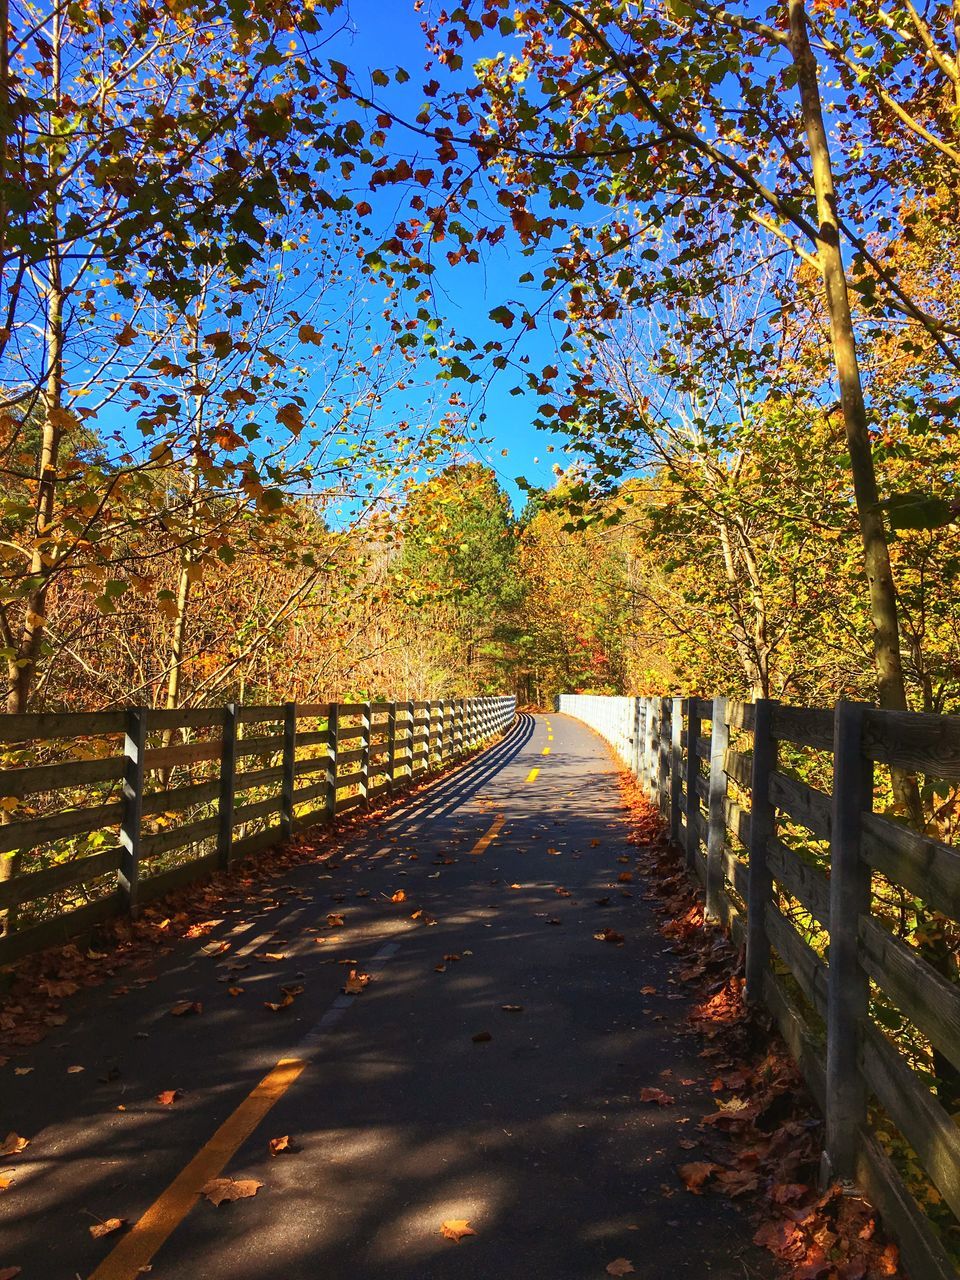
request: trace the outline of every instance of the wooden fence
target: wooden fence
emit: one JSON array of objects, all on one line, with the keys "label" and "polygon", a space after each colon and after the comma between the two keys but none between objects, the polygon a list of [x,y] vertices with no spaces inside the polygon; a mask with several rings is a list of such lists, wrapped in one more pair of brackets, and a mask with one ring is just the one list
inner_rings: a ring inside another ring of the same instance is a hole
[{"label": "wooden fence", "polygon": [[[894,1234],[913,1280],[953,1279],[960,1242],[960,990],[953,972],[957,954],[941,944],[960,915],[960,850],[948,841],[960,783],[960,717],[882,711],[843,701],[833,711],[791,707],[767,700],[746,704],[725,700],[563,696],[559,707],[604,734],[662,810],[671,834],[704,887],[706,917],[722,922],[745,949],[747,997],[767,1004],[825,1116],[824,1177],[851,1181],[865,1190]],[[936,836],[919,832],[890,814],[891,769],[915,775],[930,808],[937,808]]]},{"label": "wooden fence", "polygon": [[240,706],[172,711],[137,708],[98,713],[0,715],[4,767],[0,771],[0,802],[6,819],[0,830],[0,911],[7,927],[0,941],[0,966],[83,933],[114,915],[136,912],[141,905],[214,870],[221,870],[298,832],[404,786],[457,759],[505,730],[515,717],[514,697],[483,697],[450,701],[260,706]]}]

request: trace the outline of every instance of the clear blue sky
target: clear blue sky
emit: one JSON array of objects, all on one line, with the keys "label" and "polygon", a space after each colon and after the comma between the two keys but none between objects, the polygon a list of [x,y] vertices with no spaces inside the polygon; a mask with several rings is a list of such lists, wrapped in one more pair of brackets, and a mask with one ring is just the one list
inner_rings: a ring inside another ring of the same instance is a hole
[{"label": "clear blue sky", "polygon": [[[379,100],[406,118],[412,118],[424,101],[420,86],[428,57],[420,24],[423,15],[415,13],[413,0],[350,0],[348,29],[327,46],[327,55],[348,64],[360,84],[366,86],[366,69],[405,67],[411,78],[407,85],[375,90]],[[539,432],[531,425],[539,398],[528,393],[512,396],[509,391],[519,382],[516,369],[501,370],[484,388],[455,383],[474,408],[473,418],[486,414],[478,433],[493,438],[492,444],[477,449],[477,456],[493,468],[516,505],[522,507],[523,497],[514,480],[522,474],[531,484],[549,487],[553,482],[552,465],[566,466],[572,457],[563,453],[563,438]],[[517,284],[517,277],[530,267],[530,262],[503,244],[487,251],[478,267],[448,266],[444,252],[437,254],[437,269],[433,279],[440,315],[461,336],[469,336],[479,343],[491,338],[505,340],[505,330],[487,319],[491,308],[522,296],[524,287]],[[534,369],[556,361],[555,336],[544,329],[523,335],[517,353],[529,354]],[[528,304],[532,309],[544,301],[541,292],[526,286]],[[466,89],[473,81],[468,67],[457,76]],[[485,52],[507,43],[494,33]],[[412,134],[409,158],[413,158],[418,140]],[[444,90],[457,83],[447,72]],[[393,206],[380,202],[386,217]],[[400,144],[401,136],[395,133],[392,144]],[[436,156],[428,151],[427,158],[431,164]]]}]

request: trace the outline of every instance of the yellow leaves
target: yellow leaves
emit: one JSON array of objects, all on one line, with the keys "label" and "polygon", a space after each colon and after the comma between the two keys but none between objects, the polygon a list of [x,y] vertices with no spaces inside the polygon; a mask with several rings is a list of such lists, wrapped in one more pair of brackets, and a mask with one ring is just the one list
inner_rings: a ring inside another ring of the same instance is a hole
[{"label": "yellow leaves", "polygon": [[469,1225],[469,1219],[452,1219],[441,1222],[440,1233],[444,1238],[459,1244],[463,1238],[477,1234]]},{"label": "yellow leaves", "polygon": [[215,1178],[210,1180],[201,1188],[201,1192],[214,1206],[218,1207],[225,1202],[230,1203],[240,1199],[254,1197],[263,1183],[255,1179],[244,1179],[236,1180],[228,1178]]}]

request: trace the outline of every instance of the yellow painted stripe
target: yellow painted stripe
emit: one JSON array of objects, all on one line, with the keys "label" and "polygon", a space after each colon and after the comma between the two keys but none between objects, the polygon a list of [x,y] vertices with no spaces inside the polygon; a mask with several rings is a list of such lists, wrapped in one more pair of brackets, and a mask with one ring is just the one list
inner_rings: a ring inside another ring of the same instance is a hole
[{"label": "yellow painted stripe", "polygon": [[505,822],[505,815],[499,813],[487,831],[476,843],[470,851],[471,855],[478,855],[482,854],[498,834]]},{"label": "yellow painted stripe", "polygon": [[244,1141],[306,1067],[301,1059],[282,1059],[276,1065],[223,1123],[208,1142],[181,1172],[90,1276],[89,1280],[137,1280],[156,1252],[190,1211],[206,1182],[218,1176]]},{"label": "yellow painted stripe", "polygon": [[526,779],[526,782],[532,782],[536,779],[540,772],[539,768],[533,768]]},{"label": "yellow painted stripe", "polygon": [[543,749],[542,754],[545,755],[549,755],[551,750],[549,746],[548,746]]}]

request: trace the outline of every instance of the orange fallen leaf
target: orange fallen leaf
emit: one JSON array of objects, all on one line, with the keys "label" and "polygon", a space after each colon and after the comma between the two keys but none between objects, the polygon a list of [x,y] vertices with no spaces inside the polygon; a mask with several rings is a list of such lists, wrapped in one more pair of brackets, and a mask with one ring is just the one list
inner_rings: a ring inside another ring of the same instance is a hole
[{"label": "orange fallen leaf", "polygon": [[695,1161],[678,1166],[678,1173],[687,1190],[697,1195],[701,1194],[701,1189],[711,1176],[720,1171],[722,1167],[712,1162],[704,1161]]},{"label": "orange fallen leaf", "polygon": [[650,995],[657,994],[657,989],[653,986],[646,985],[640,989],[640,993],[646,995]]},{"label": "orange fallen leaf", "polygon": [[0,1148],[0,1155],[7,1156],[18,1154],[22,1152],[29,1144],[30,1140],[23,1137],[12,1131],[3,1139],[3,1144]]},{"label": "orange fallen leaf", "polygon": [[622,1276],[636,1271],[633,1265],[628,1259],[620,1257],[607,1264],[606,1269],[607,1273],[613,1276]]},{"label": "orange fallen leaf", "polygon": [[370,975],[368,974],[359,972],[355,969],[351,969],[343,989],[345,994],[361,994],[370,981]]},{"label": "orange fallen leaf", "polygon": [[502,1010],[508,1012],[522,1012],[525,1007],[519,1004],[504,1004],[500,1006]]},{"label": "orange fallen leaf", "polygon": [[264,1007],[269,1011],[278,1012],[290,1007],[294,1001],[293,995],[285,991],[281,995],[280,1000],[275,1002],[269,1001],[264,1001]]},{"label": "orange fallen leaf", "polygon": [[613,929],[608,927],[594,935],[594,939],[616,945],[622,945],[624,942],[624,936]]},{"label": "orange fallen leaf", "polygon": [[283,1152],[288,1152],[292,1151],[291,1140],[289,1135],[282,1136],[269,1139],[268,1148],[272,1158]]},{"label": "orange fallen leaf", "polygon": [[473,1236],[477,1233],[469,1225],[469,1220],[462,1219],[444,1221],[441,1225],[440,1232],[443,1237],[458,1243],[466,1236]]},{"label": "orange fallen leaf", "polygon": [[236,997],[244,993],[244,988],[239,986],[228,987],[228,995],[232,997]]},{"label": "orange fallen leaf", "polygon": [[66,1067],[66,1074],[81,1074],[85,1069],[82,1065],[77,1064]]},{"label": "orange fallen leaf", "polygon": [[287,956],[283,953],[260,953],[255,958],[262,961],[272,963],[278,963],[284,961]]},{"label": "orange fallen leaf", "polygon": [[391,895],[391,902],[396,903],[403,903],[406,899],[406,894],[403,889],[399,889]]},{"label": "orange fallen leaf", "polygon": [[171,1015],[176,1016],[194,1015],[202,1013],[203,1009],[202,1002],[198,1001],[181,1000],[173,1005],[169,1011]]},{"label": "orange fallen leaf", "polygon": [[12,1185],[14,1180],[5,1172],[0,1174],[0,1192],[7,1190]]},{"label": "orange fallen leaf", "polygon": [[595,848],[600,847],[602,841],[598,839],[592,839],[590,842],[590,847]]},{"label": "orange fallen leaf", "polygon": [[618,883],[631,883],[633,880],[633,873],[629,871],[625,871],[618,874]]},{"label": "orange fallen leaf", "polygon": [[166,1106],[171,1105],[182,1096],[179,1089],[168,1090],[162,1091],[156,1095],[156,1101],[160,1104]]},{"label": "orange fallen leaf", "polygon": [[127,1223],[127,1219],[114,1217],[94,1224],[89,1227],[89,1233],[95,1239],[99,1239],[112,1234],[122,1229]]},{"label": "orange fallen leaf", "polygon": [[15,1280],[16,1277],[20,1276],[22,1272],[22,1268],[17,1266],[0,1268],[0,1280]]},{"label": "orange fallen leaf", "polygon": [[641,1102],[653,1102],[661,1106],[672,1105],[675,1101],[674,1097],[657,1088],[653,1088],[645,1087],[640,1090],[639,1098]]},{"label": "orange fallen leaf", "polygon": [[326,919],[328,927],[344,927],[344,919],[342,915],[337,913],[328,913]]},{"label": "orange fallen leaf", "polygon": [[219,1207],[223,1202],[233,1202],[240,1199],[253,1197],[263,1184],[255,1179],[247,1179],[235,1180],[228,1178],[215,1178],[208,1181],[200,1190],[212,1204]]}]

